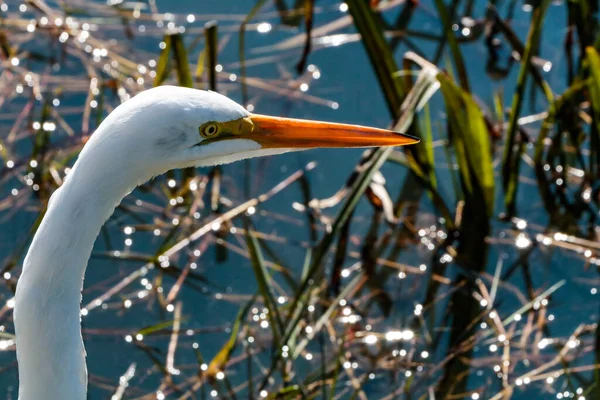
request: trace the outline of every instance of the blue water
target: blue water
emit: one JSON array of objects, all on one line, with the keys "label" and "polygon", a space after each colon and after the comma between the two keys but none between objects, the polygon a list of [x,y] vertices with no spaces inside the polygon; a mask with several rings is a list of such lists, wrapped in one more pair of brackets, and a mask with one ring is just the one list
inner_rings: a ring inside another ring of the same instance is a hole
[{"label": "blue water", "polygon": [[[318,119],[385,127],[391,120],[371,66],[360,42],[313,51],[308,60],[320,70],[321,78],[310,82],[309,94],[339,104],[338,109],[301,100],[287,98],[250,88],[250,101],[259,113]],[[242,303],[219,300],[215,293],[251,295],[256,291],[255,277],[247,259],[230,251],[226,263],[215,263],[214,245],[200,259],[198,272],[216,285],[207,285],[205,294],[184,286],[179,298],[184,303],[182,332],[188,329],[207,330],[190,336],[181,336],[175,364],[183,370],[197,368],[192,343],[197,342],[205,359],[210,360],[228,337],[228,329]],[[132,362],[137,363],[138,371],[126,398],[135,397],[158,388],[160,374],[143,377],[152,365],[145,353],[125,341],[125,336],[169,318],[155,303],[144,302],[127,309],[94,309],[83,321],[91,380],[90,399],[109,398],[112,393],[98,387],[98,381],[114,386]],[[224,194],[237,204],[245,200],[242,183],[251,176],[250,197],[261,194],[299,168],[314,160],[319,164],[309,176],[313,198],[328,197],[341,187],[361,155],[360,150],[316,150],[252,161],[250,173],[242,163],[224,167]],[[590,279],[598,279],[591,268],[586,270],[583,260],[565,252],[543,249],[534,251],[530,261],[535,287],[545,288],[564,278],[567,283],[552,299],[550,311],[560,323],[551,326],[552,336],[568,336],[579,323],[592,323],[598,320],[599,297],[590,294]],[[303,215],[293,210],[291,203],[302,200],[300,186],[294,184],[258,210],[269,212],[269,217],[254,218],[258,230],[287,239],[287,244],[272,244],[284,265],[299,274],[310,237]],[[273,30],[265,35],[250,30],[246,36],[248,63],[257,57],[289,55],[279,61],[248,66],[248,76],[269,80],[279,80],[295,75],[294,67],[301,53],[301,46],[288,53],[255,51],[300,34],[301,29],[280,26],[278,16],[258,14],[253,22],[271,22]],[[509,105],[518,69],[517,64],[504,80],[492,81],[485,71],[486,49],[480,40],[462,47],[472,88],[482,102],[490,106],[494,91],[505,87],[505,104]],[[564,89],[566,76],[561,46],[564,39],[565,14],[563,6],[552,6],[546,21],[541,56],[554,64],[545,77],[556,92]],[[181,23],[187,14],[197,14],[197,21],[187,31],[203,26],[200,14],[246,15],[254,4],[249,1],[163,1],[157,2],[160,12],[173,12]],[[140,267],[139,263],[92,258],[87,271],[86,288],[83,303],[87,303],[116,282],[115,277],[124,275]],[[25,236],[35,215],[30,212],[15,215],[0,211],[0,261],[10,255]],[[383,331],[401,326],[413,312],[415,303],[422,299],[422,289],[405,290],[394,279],[388,286],[396,296],[392,318],[376,328]],[[548,221],[534,185],[525,182],[519,192],[519,215],[542,227]],[[238,47],[237,22],[219,21],[220,36],[228,40],[218,57],[226,72],[237,73]],[[0,353],[0,382],[0,396],[15,398],[17,382],[14,351]],[[421,1],[409,28],[432,33],[441,32],[433,1]],[[450,205],[456,204],[442,146],[434,151],[439,164],[438,176],[440,192]],[[491,246],[487,271],[492,274],[499,258],[508,266],[520,255],[508,239],[506,244]],[[158,38],[140,35],[130,43],[120,42],[143,60],[147,52],[158,55]],[[383,169],[389,193],[395,198],[406,174],[405,168],[387,164]],[[315,26],[319,27],[342,16],[338,2],[322,1],[317,4],[322,10],[315,17]],[[133,220],[120,213],[108,223],[115,248],[121,248],[125,236],[119,231]],[[431,102],[435,138],[444,138],[445,126],[441,95]],[[352,233],[362,238],[369,227],[371,210],[369,205],[360,203]],[[431,254],[422,248],[412,247],[397,261],[414,265],[429,264]],[[389,390],[389,382],[382,374],[364,387],[376,399]],[[526,36],[530,14],[519,7],[512,26],[522,39]],[[158,245],[157,239],[147,234],[134,235],[133,250],[146,251]],[[144,338],[146,344],[160,349],[159,358],[165,359],[168,335]],[[422,202],[420,224],[436,224],[431,203],[427,199]],[[520,306],[518,301],[502,292],[501,310],[504,318]],[[244,363],[227,370],[233,383],[245,380]],[[219,82],[231,98],[241,102],[240,87],[226,82]],[[437,48],[437,43],[414,41],[425,55],[431,57]],[[507,226],[497,222],[491,236],[500,240]],[[301,360],[301,369],[308,371],[318,368],[320,362]],[[515,398],[536,395],[538,388],[515,391]],[[510,283],[523,290],[524,285],[519,273],[515,273]],[[478,1],[474,16],[483,16],[486,1]],[[444,345],[430,357],[429,362],[442,360]],[[545,105],[538,94],[533,111],[543,111]],[[63,106],[80,104],[82,99],[73,95]],[[476,349],[476,356],[491,356],[486,346]],[[105,39],[112,37],[122,40],[122,32],[115,28]],[[399,66],[406,46],[401,44],[396,53]],[[134,293],[143,288],[136,282],[125,293]],[[269,338],[255,326],[258,342]],[[533,179],[533,172],[525,165],[522,176]],[[76,114],[68,122],[79,127],[80,116]],[[11,187],[7,183],[0,190],[2,196],[8,195]],[[386,15],[392,21],[400,11],[399,7]],[[106,246],[99,239],[95,252],[102,252]],[[5,317],[1,322],[12,333],[12,325]],[[334,33],[354,33],[352,26]],[[496,212],[504,211],[498,195]],[[119,298],[108,301],[111,307],[119,305]],[[9,298],[10,294],[4,286],[0,292]],[[168,288],[172,283],[171,278],[165,278]],[[505,2],[501,2],[500,11],[504,13]],[[229,238],[231,242],[239,246],[239,241]],[[263,12],[274,11],[270,5]],[[150,196],[149,200],[158,202],[158,198]],[[446,65],[447,55],[440,64]],[[418,351],[427,348],[420,344]],[[473,376],[480,370],[474,367]]]}]

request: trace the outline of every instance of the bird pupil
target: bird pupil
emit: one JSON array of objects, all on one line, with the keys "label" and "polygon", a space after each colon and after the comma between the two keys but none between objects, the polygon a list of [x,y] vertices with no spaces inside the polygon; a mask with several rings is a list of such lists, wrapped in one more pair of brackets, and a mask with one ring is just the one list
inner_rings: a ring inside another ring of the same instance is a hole
[{"label": "bird pupil", "polygon": [[213,123],[209,124],[207,124],[201,128],[201,134],[207,137],[212,136],[217,134],[219,130],[217,125]]}]

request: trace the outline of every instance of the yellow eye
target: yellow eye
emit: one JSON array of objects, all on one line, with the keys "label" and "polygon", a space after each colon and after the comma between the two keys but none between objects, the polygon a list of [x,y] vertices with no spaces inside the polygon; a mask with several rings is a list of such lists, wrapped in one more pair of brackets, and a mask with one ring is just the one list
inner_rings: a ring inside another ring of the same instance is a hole
[{"label": "yellow eye", "polygon": [[220,133],[221,129],[220,125],[214,122],[210,122],[203,125],[199,128],[200,135],[205,138],[212,138],[216,136]]}]

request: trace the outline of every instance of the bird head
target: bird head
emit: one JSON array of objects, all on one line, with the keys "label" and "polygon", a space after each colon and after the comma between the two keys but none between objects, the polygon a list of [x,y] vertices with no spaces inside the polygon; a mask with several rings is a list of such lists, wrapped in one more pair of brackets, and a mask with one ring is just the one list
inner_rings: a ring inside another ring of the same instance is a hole
[{"label": "bird head", "polygon": [[[248,158],[316,148],[337,148],[398,146],[417,143],[419,139],[408,135],[387,130],[351,125],[305,120],[274,117],[250,113],[240,105],[226,97],[214,92],[171,86],[161,86],[140,93],[116,108],[105,120],[89,142],[112,142],[111,151],[121,151],[130,162],[143,168],[149,164],[159,169],[151,173],[158,174],[171,169],[227,163]],[[117,140],[106,140],[108,136]]]}]

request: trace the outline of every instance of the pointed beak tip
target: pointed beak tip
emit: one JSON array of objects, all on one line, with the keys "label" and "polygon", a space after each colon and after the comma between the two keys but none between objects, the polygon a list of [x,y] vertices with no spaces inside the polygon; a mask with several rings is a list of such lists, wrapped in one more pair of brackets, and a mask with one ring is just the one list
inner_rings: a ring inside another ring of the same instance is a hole
[{"label": "pointed beak tip", "polygon": [[398,139],[394,139],[390,142],[383,146],[387,146],[400,147],[409,146],[417,144],[421,142],[420,138],[416,136],[402,132],[394,131],[389,131]]},{"label": "pointed beak tip", "polygon": [[399,133],[407,139],[411,140],[413,142],[408,143],[409,145],[421,143],[421,139],[419,137],[405,133]]}]

